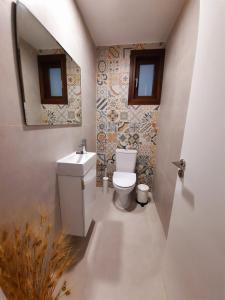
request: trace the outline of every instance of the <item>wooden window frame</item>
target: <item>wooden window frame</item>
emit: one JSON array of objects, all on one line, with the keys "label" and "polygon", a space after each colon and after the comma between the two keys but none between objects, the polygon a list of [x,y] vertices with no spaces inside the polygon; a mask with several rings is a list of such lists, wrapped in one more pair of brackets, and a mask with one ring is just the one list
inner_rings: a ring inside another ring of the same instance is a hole
[{"label": "wooden window frame", "polygon": [[[44,104],[68,104],[67,89],[67,84],[66,63],[66,55],[64,54],[58,54],[50,55],[52,54],[48,55],[38,55],[38,61],[39,81],[40,85],[41,103]],[[50,83],[48,69],[54,67],[58,67],[61,69],[62,87],[62,96],[51,96],[50,93]]]},{"label": "wooden window frame", "polygon": [[[161,93],[163,77],[164,62],[165,54],[165,49],[149,49],[147,50],[131,50],[130,59],[130,67],[129,88],[128,105],[159,105],[161,98]],[[154,73],[152,96],[138,96],[137,94],[138,90],[138,86],[136,86],[136,80],[139,76],[140,66],[142,64],[152,64],[155,66]]]}]

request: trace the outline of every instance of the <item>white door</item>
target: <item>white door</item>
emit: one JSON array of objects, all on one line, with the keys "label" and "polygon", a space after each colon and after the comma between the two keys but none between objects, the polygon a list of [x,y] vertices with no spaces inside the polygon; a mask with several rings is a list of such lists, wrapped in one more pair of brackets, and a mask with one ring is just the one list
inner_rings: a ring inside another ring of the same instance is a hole
[{"label": "white door", "polygon": [[181,158],[185,159],[187,166],[183,181],[177,179],[176,189],[163,267],[165,284],[168,300],[220,300],[225,299],[225,177],[225,0],[201,0],[200,7],[199,36],[198,36],[196,57],[189,105],[183,143]]}]

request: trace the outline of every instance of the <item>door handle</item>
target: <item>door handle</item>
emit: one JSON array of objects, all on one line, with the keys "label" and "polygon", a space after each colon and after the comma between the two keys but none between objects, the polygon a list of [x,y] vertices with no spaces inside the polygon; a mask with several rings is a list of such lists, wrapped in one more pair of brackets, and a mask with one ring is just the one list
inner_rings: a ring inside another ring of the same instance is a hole
[{"label": "door handle", "polygon": [[173,164],[179,169],[178,172],[178,176],[181,178],[185,177],[184,176],[184,172],[186,167],[186,163],[184,159],[180,159],[180,161],[176,161],[171,163]]}]

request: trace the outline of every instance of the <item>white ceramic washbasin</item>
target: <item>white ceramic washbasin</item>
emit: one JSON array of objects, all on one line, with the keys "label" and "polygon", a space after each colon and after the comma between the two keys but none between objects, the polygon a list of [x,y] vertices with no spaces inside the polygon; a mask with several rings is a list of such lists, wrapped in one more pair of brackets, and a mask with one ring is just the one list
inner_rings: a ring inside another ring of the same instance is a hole
[{"label": "white ceramic washbasin", "polygon": [[75,152],[57,161],[57,173],[58,175],[71,176],[81,177],[85,175],[89,170],[92,166],[96,164],[96,153],[92,152],[88,152],[84,154],[78,154]]}]

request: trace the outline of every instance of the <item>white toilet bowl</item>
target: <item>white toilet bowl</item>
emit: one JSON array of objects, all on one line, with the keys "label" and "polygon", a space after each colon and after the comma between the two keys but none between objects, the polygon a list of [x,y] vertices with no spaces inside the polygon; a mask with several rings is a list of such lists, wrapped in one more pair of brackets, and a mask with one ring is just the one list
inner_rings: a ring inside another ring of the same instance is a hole
[{"label": "white toilet bowl", "polygon": [[129,208],[130,204],[130,194],[134,188],[136,183],[136,175],[135,173],[123,172],[114,172],[113,177],[113,185],[115,189],[118,194],[118,203],[121,208],[125,209]]}]

